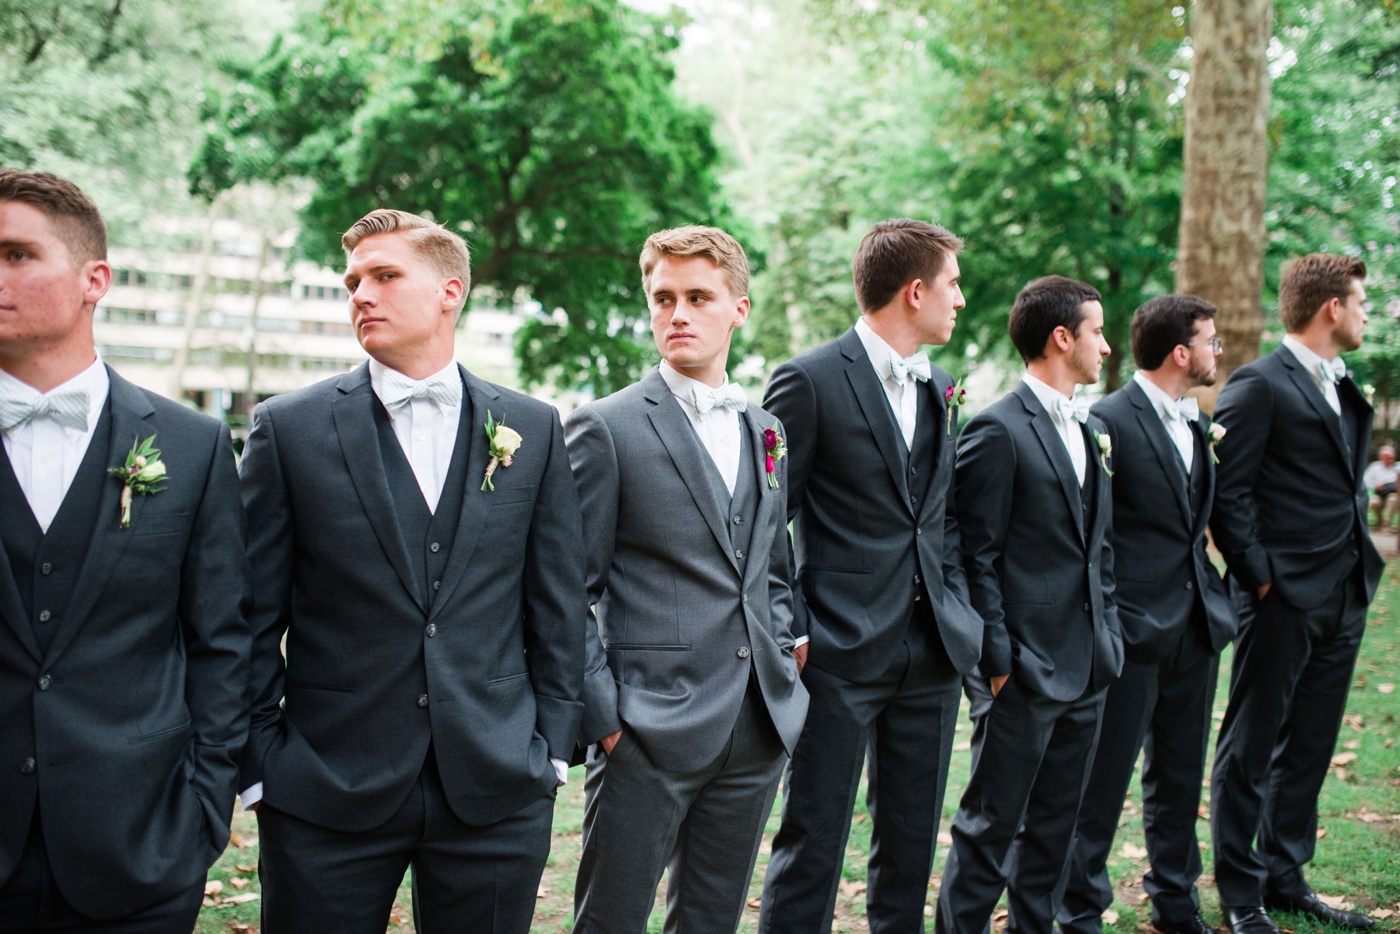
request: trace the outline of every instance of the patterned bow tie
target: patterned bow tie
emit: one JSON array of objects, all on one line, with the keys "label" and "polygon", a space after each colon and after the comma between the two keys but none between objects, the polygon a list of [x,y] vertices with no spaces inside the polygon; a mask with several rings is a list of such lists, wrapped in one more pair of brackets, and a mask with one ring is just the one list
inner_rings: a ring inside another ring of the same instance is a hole
[{"label": "patterned bow tie", "polygon": [[8,430],[25,424],[35,418],[47,416],[66,428],[82,432],[87,430],[91,395],[85,390],[72,390],[35,398],[21,398],[21,390],[11,384],[0,385],[0,430]]},{"label": "patterned bow tie", "polygon": [[931,367],[927,355],[923,352],[918,352],[910,356],[903,358],[891,354],[889,364],[891,377],[897,385],[903,386],[911,379],[922,382],[927,381],[931,375]]},{"label": "patterned bow tie", "polygon": [[439,373],[425,380],[414,380],[396,371],[385,369],[381,387],[381,401],[391,418],[412,400],[431,400],[443,408],[456,408],[461,402],[461,380],[455,372]]},{"label": "patterned bow tie", "polygon": [[1318,367],[1321,378],[1335,384],[1347,375],[1346,363],[1339,357],[1329,361],[1324,360],[1319,362]]},{"label": "patterned bow tie", "polygon": [[741,387],[734,383],[729,383],[717,389],[699,386],[691,387],[691,401],[698,418],[705,419],[715,407],[731,409],[737,413],[742,413],[747,409],[748,401]]},{"label": "patterned bow tie", "polygon": [[1084,425],[1089,415],[1090,405],[1089,400],[1082,398],[1071,398],[1061,397],[1056,400],[1056,410],[1062,423],[1068,425],[1072,420]]},{"label": "patterned bow tie", "polygon": [[1199,404],[1195,398],[1183,398],[1176,400],[1163,403],[1163,414],[1165,419],[1169,421],[1177,420],[1188,423],[1197,420],[1199,416]]}]

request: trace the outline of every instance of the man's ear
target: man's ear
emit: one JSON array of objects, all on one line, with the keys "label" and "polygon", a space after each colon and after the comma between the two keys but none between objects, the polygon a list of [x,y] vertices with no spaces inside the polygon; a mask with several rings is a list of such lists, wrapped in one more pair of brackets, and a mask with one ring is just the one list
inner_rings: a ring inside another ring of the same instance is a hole
[{"label": "man's ear", "polygon": [[464,291],[462,282],[459,278],[454,277],[445,279],[442,286],[444,306],[454,309],[460,306]]}]

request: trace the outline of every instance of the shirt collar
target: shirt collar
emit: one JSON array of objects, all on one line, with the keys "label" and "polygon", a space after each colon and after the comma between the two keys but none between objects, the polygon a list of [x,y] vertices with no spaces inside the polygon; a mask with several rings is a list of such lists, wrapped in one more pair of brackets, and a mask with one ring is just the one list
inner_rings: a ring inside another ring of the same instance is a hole
[{"label": "shirt collar", "polygon": [[659,365],[660,374],[671,392],[688,407],[692,407],[691,398],[691,388],[699,387],[707,390],[721,388],[729,383],[726,373],[725,380],[720,387],[711,387],[680,372],[663,359]]},{"label": "shirt collar", "polygon": [[1023,382],[1029,387],[1038,400],[1058,425],[1061,421],[1056,404],[1059,399],[1070,398],[1055,388],[1027,372],[1022,375]]},{"label": "shirt collar", "polygon": [[89,432],[95,426],[106,403],[110,387],[110,380],[108,372],[100,354],[96,354],[93,362],[81,372],[46,393],[41,393],[32,386],[0,369],[0,383],[8,383],[21,387],[31,393],[35,399],[54,393],[73,391],[87,391],[89,399]]},{"label": "shirt collar", "polygon": [[878,377],[883,380],[890,378],[890,362],[893,357],[902,357],[881,337],[873,329],[863,314],[857,321],[854,328]]},{"label": "shirt collar", "polygon": [[[402,378],[410,380],[413,379],[383,364],[371,357],[368,362],[370,375],[371,386],[376,395],[382,399],[384,382],[386,374],[391,371],[396,373]],[[445,376],[450,372],[456,377],[457,362],[454,360],[435,373],[429,375],[426,379],[432,379],[439,376]],[[462,384],[461,379],[448,377],[449,382],[454,383],[460,388]]]},{"label": "shirt collar", "polygon": [[1294,355],[1298,360],[1309,372],[1315,380],[1321,381],[1320,364],[1324,362],[1323,358],[1292,335],[1290,334],[1285,336],[1282,342]]},{"label": "shirt collar", "polygon": [[1166,406],[1175,404],[1177,400],[1171,398],[1166,392],[1145,376],[1144,372],[1139,370],[1134,373],[1133,379],[1143,390],[1159,417],[1165,418]]}]

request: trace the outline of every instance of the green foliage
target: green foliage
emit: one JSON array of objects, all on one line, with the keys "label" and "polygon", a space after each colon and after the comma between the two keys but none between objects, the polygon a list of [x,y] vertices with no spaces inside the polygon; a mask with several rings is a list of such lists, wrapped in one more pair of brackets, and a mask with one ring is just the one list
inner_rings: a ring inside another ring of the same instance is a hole
[{"label": "green foliage", "polygon": [[679,44],[674,22],[642,14],[617,0],[502,0],[435,16],[442,52],[405,59],[387,34],[312,17],[295,36],[281,39],[259,63],[240,72],[237,92],[223,103],[190,178],[206,197],[243,179],[308,178],[316,187],[304,211],[302,248],[313,260],[340,263],[339,234],[370,209],[392,207],[430,215],[463,232],[474,250],[474,284],[490,287],[507,299],[529,295],[543,311],[520,330],[517,348],[527,383],[591,387],[601,395],[634,381],[651,352],[636,260],[646,235],[665,226],[726,221],[712,167],[717,155],[705,113],[681,103],[673,92],[669,55]]}]

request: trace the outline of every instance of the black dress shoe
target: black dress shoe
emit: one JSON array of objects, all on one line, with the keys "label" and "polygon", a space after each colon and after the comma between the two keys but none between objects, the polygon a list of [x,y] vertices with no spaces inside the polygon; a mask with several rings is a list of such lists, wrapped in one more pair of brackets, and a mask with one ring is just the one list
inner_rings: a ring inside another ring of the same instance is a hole
[{"label": "black dress shoe", "polygon": [[1199,913],[1195,913],[1188,918],[1180,921],[1153,921],[1152,929],[1159,934],[1216,934],[1213,928],[1207,924]]},{"label": "black dress shoe", "polygon": [[1265,908],[1261,906],[1232,907],[1222,906],[1222,913],[1233,934],[1280,934],[1279,928],[1268,915]]},{"label": "black dress shoe", "polygon": [[1375,921],[1371,918],[1361,914],[1331,907],[1323,902],[1312,892],[1300,898],[1266,898],[1267,910],[1303,914],[1323,923],[1356,930],[1367,930],[1375,927]]}]

